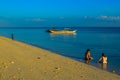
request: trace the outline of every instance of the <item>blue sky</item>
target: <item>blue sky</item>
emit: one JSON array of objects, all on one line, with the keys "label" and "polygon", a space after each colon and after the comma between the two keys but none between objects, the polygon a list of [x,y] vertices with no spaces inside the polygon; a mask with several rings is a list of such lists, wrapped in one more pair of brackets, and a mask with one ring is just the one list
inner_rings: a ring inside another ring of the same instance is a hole
[{"label": "blue sky", "polygon": [[120,0],[0,0],[0,27],[43,27],[60,26],[58,27],[62,26],[62,27],[66,26],[70,27],[71,26],[91,26],[89,27],[98,26],[107,26],[107,27],[111,26],[115,26],[119,27],[120,25]]}]

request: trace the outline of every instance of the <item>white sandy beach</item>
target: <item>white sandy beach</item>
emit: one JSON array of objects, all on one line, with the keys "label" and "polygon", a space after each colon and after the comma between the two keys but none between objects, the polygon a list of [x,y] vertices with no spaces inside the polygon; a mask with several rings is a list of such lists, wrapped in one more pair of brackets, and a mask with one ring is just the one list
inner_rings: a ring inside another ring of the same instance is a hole
[{"label": "white sandy beach", "polygon": [[108,72],[94,67],[90,65],[88,65],[84,63],[76,61],[60,55],[54,53],[43,49],[32,46],[27,44],[9,39],[1,36],[0,39],[0,80],[120,80],[120,76],[113,73]]}]

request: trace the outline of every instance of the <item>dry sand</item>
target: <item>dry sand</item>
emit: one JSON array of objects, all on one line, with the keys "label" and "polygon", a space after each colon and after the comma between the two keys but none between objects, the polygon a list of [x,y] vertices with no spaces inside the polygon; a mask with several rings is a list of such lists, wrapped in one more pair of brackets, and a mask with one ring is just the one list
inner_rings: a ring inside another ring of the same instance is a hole
[{"label": "dry sand", "polygon": [[31,46],[27,44],[9,39],[1,36],[0,39],[0,80],[120,80],[120,76],[109,72],[104,71],[100,69],[98,69],[92,66],[85,64],[81,62],[76,61],[62,56],[46,50],[32,46]]}]

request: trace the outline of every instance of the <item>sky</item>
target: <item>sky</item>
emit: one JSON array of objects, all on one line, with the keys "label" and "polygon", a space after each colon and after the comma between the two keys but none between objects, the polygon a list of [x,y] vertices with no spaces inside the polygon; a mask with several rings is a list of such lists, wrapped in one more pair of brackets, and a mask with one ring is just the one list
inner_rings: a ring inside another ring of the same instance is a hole
[{"label": "sky", "polygon": [[53,27],[51,26],[58,27],[74,27],[72,26],[78,27],[82,26],[93,27],[120,27],[120,0],[0,0],[0,27]]}]

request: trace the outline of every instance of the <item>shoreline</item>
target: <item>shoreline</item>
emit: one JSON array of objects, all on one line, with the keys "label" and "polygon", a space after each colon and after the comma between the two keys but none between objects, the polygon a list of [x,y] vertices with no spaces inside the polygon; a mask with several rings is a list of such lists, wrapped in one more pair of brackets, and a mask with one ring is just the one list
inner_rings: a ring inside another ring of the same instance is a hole
[{"label": "shoreline", "polygon": [[[58,54],[44,49],[29,45],[25,43],[16,41],[11,39],[0,36],[0,43],[1,41],[0,48],[0,79],[3,80],[3,79],[6,80],[16,79],[23,80],[23,79],[26,80],[103,80],[119,80],[120,78],[120,76],[106,71],[102,70],[90,65],[88,65],[79,61],[74,60],[70,58],[66,57],[63,56]],[[103,77],[104,76],[106,77]]]},{"label": "shoreline", "polygon": [[[51,52],[56,54],[59,55],[72,59],[76,61],[81,62],[87,64],[83,61],[85,60],[81,58],[80,59],[71,57],[71,56],[62,55],[58,52],[57,51],[55,52],[49,49],[39,46],[38,46],[34,44],[27,44],[29,45],[37,47]],[[101,65],[103,64],[91,61],[89,65],[90,65],[97,68],[101,70],[103,70],[102,67],[101,67],[97,65]],[[109,68],[108,70],[108,67],[105,71],[112,73],[113,73],[120,76],[120,72],[116,72],[116,71]],[[22,42],[26,44],[28,43],[24,42]]]}]

